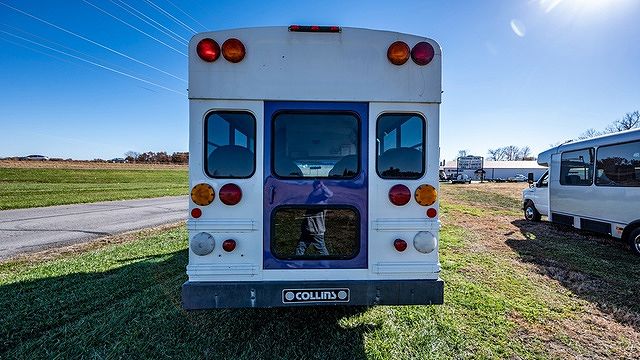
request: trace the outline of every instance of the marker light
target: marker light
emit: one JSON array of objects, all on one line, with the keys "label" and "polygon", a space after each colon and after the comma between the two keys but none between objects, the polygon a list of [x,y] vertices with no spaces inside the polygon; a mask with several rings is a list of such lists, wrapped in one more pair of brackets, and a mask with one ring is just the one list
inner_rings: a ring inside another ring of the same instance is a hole
[{"label": "marker light", "polygon": [[434,56],[435,52],[433,46],[426,42],[420,42],[415,45],[411,51],[411,57],[414,62],[418,65],[423,66],[429,64],[432,60]]},{"label": "marker light", "polygon": [[436,202],[437,196],[437,191],[432,185],[422,184],[416,189],[415,194],[415,199],[417,203],[423,206],[428,206],[432,205]]},{"label": "marker light", "polygon": [[242,192],[241,188],[237,185],[232,183],[229,183],[222,186],[219,191],[219,197],[222,202],[227,205],[235,205],[240,202],[242,196]]},{"label": "marker light", "polygon": [[287,28],[291,32],[307,32],[330,33],[337,33],[341,32],[341,28],[337,26],[318,26],[316,25],[310,26],[292,25]]},{"label": "marker light", "polygon": [[426,215],[430,218],[433,218],[437,216],[437,210],[434,208],[430,208],[426,211]]},{"label": "marker light", "polygon": [[194,186],[191,192],[191,198],[194,203],[201,206],[206,206],[212,203],[215,197],[215,193],[213,188],[209,184],[201,183]]},{"label": "marker light", "polygon": [[409,59],[410,53],[410,49],[408,45],[404,42],[400,41],[396,41],[390,45],[387,52],[387,56],[390,62],[395,65],[401,65],[405,63]]},{"label": "marker light", "polygon": [[208,62],[212,62],[218,59],[220,52],[220,48],[217,42],[209,38],[205,38],[198,43],[196,49],[198,56],[203,60]]},{"label": "marker light", "polygon": [[197,208],[193,208],[191,211],[191,216],[194,218],[200,218],[202,214],[202,213],[201,209]]},{"label": "marker light", "polygon": [[410,200],[411,196],[411,192],[407,186],[400,184],[392,186],[389,192],[388,196],[391,203],[397,206],[401,206],[407,204]]},{"label": "marker light", "polygon": [[236,247],[236,241],[232,239],[228,239],[223,242],[222,247],[226,252],[232,252]]},{"label": "marker light", "polygon": [[395,249],[400,252],[402,252],[406,250],[407,246],[407,244],[405,240],[400,239],[396,239],[393,244]]},{"label": "marker light", "polygon": [[246,52],[245,48],[242,42],[235,38],[230,38],[225,41],[222,46],[222,53],[224,58],[229,61],[233,63],[237,63],[243,60]]}]

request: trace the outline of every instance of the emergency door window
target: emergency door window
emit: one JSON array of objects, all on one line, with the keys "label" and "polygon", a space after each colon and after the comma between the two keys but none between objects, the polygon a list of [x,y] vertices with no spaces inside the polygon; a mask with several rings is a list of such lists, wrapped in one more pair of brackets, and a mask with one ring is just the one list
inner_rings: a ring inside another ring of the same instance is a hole
[{"label": "emergency door window", "polygon": [[273,218],[271,250],[275,257],[285,260],[306,259],[351,259],[359,253],[359,229],[360,223],[358,214],[355,209],[345,207],[307,206],[305,207],[281,207],[275,210]]},{"label": "emergency door window", "polygon": [[584,186],[588,186],[592,185],[593,181],[594,155],[594,149],[584,149],[575,151],[565,152],[561,154],[560,185]]},{"label": "emergency door window", "polygon": [[605,186],[640,187],[640,141],[626,143],[600,147],[597,151],[597,162],[596,185]]},{"label": "emergency door window", "polygon": [[376,139],[377,152],[376,161],[376,169],[379,176],[384,179],[417,179],[423,177],[425,170],[425,122],[424,118],[416,114],[384,114],[379,117],[377,122]]},{"label": "emergency door window", "polygon": [[205,120],[205,171],[212,178],[247,178],[252,176],[255,170],[255,140],[256,136],[255,119],[252,114],[245,112],[228,112],[223,111],[210,113]]}]

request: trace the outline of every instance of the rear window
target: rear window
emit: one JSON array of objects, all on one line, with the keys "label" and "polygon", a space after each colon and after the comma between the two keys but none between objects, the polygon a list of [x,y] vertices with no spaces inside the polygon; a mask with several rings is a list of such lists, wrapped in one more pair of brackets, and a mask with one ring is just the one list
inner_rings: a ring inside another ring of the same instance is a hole
[{"label": "rear window", "polygon": [[379,117],[377,122],[376,139],[377,144],[376,169],[379,176],[385,179],[418,179],[424,175],[425,167],[425,122],[424,118],[416,114],[384,114]]},{"label": "rear window", "polygon": [[273,171],[275,175],[285,178],[355,178],[359,172],[360,156],[359,151],[360,133],[359,119],[355,113],[331,112],[282,112],[274,115],[273,122]]},{"label": "rear window", "polygon": [[205,118],[205,171],[212,178],[247,178],[252,176],[255,170],[255,142],[256,134],[255,125],[256,121],[252,114],[245,112],[212,112]]},{"label": "rear window", "polygon": [[584,149],[575,151],[565,152],[561,154],[560,183],[561,185],[584,186],[588,186],[592,185],[593,181],[594,153],[594,149]]}]

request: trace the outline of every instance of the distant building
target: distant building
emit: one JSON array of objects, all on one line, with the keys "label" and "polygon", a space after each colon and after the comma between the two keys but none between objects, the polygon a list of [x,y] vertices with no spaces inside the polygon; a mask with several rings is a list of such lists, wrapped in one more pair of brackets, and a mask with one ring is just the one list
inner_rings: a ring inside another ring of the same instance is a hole
[{"label": "distant building", "polygon": [[[526,176],[530,172],[534,173],[534,178],[538,179],[548,168],[538,165],[537,161],[498,161],[484,160],[483,170],[485,171],[484,177],[486,180],[501,179],[505,179],[520,174]],[[466,174],[473,179],[480,179],[480,174],[475,171],[479,169],[458,169],[456,160],[445,162],[445,165],[441,167],[447,177],[453,174],[462,173]]]}]

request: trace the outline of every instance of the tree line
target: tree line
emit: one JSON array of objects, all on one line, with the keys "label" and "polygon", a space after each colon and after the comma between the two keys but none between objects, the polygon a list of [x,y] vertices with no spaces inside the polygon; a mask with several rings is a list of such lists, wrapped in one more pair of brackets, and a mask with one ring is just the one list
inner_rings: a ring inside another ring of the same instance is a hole
[{"label": "tree line", "polygon": [[161,152],[152,152],[152,151],[140,153],[133,151],[129,151],[124,154],[126,162],[135,163],[163,163],[184,164],[188,164],[189,156],[189,152],[175,152],[170,155],[163,151]]},{"label": "tree line", "polygon": [[593,137],[632,129],[640,128],[640,111],[636,110],[636,111],[626,113],[623,117],[617,120],[610,124],[603,130],[597,130],[593,128],[588,129],[576,138],[576,140],[588,139]]}]

